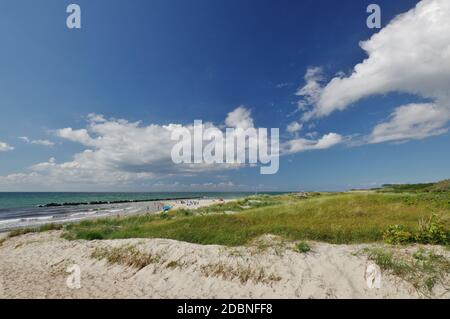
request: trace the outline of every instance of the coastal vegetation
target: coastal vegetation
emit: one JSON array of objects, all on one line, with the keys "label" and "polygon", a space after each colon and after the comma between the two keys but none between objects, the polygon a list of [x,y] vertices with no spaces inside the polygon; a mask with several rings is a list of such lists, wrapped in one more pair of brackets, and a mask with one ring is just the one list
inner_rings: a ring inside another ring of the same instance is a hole
[{"label": "coastal vegetation", "polygon": [[[150,253],[142,251],[137,246],[129,245],[116,247],[98,247],[91,253],[91,258],[98,260],[104,260],[110,265],[116,264],[140,270],[150,265],[172,269],[184,269],[192,265],[175,260],[167,260],[164,255]],[[201,266],[201,274],[206,277],[216,277],[225,280],[237,280],[243,284],[249,282],[269,284],[269,283],[281,280],[281,277],[267,271],[262,267],[251,267],[250,265],[240,264],[231,265],[218,261],[211,263],[207,263]]]},{"label": "coastal vegetation", "polygon": [[375,189],[379,192],[393,192],[397,193],[410,192],[416,192],[416,193],[420,192],[437,193],[441,192],[446,193],[450,192],[450,178],[436,183],[429,183],[407,184],[384,184],[381,188]]},{"label": "coastal vegetation", "polygon": [[150,264],[157,263],[161,260],[161,256],[145,253],[133,246],[124,246],[126,247],[103,248],[99,248],[95,249],[91,256],[92,258],[100,260],[105,259],[110,264],[120,264],[126,266],[133,267],[139,270],[144,268]]},{"label": "coastal vegetation", "polygon": [[56,224],[52,223],[50,224],[45,224],[39,227],[31,228],[20,228],[13,230],[9,232],[7,237],[11,238],[30,233],[42,232],[54,230],[59,230],[63,229],[64,225],[62,224]]},{"label": "coastal vegetation", "polygon": [[[206,245],[213,244],[225,246],[220,247],[233,262],[216,259],[197,265],[202,277],[212,277],[239,282],[243,284],[256,283],[271,285],[282,280],[282,274],[264,266],[249,266],[245,261],[249,257],[260,258],[265,254],[282,258],[285,254],[303,259],[312,258],[321,253],[320,242],[339,244],[363,244],[345,248],[347,253],[356,256],[363,256],[379,266],[383,274],[390,274],[412,285],[421,296],[430,297],[448,294],[450,266],[448,255],[450,247],[450,191],[446,191],[447,181],[433,184],[391,185],[376,190],[363,190],[335,193],[292,193],[273,195],[256,195],[193,209],[175,209],[165,213],[150,213],[94,219],[68,224],[51,224],[36,228],[21,229],[9,233],[10,238],[32,232],[56,230],[67,240],[97,240],[90,252],[90,258],[105,262],[108,266],[119,265],[138,271],[150,266],[156,269],[187,271],[196,265],[196,260],[182,260],[169,255],[163,250],[148,249],[141,241],[126,241],[124,245],[119,241],[102,241],[109,239],[161,238]],[[23,245],[19,242],[14,249],[22,249]]]},{"label": "coastal vegetation", "polygon": [[412,284],[418,292],[425,296],[432,296],[433,288],[438,284],[449,289],[450,285],[450,279],[448,275],[450,272],[450,260],[441,254],[429,249],[420,248],[412,252],[407,253],[403,251],[390,248],[367,248],[362,251],[367,255],[369,259],[375,262],[381,269],[399,277]]},{"label": "coastal vegetation", "polygon": [[[64,237],[68,239],[83,239],[87,240],[129,238],[165,238],[201,244],[217,244],[229,246],[244,245],[265,234],[273,234],[289,240],[310,240],[341,244],[378,242],[385,241],[392,244],[400,244],[415,243],[448,245],[450,241],[450,193],[442,191],[418,191],[416,186],[412,192],[410,187],[397,187],[395,192],[377,191],[338,193],[309,193],[268,196],[263,195],[250,197],[221,205],[215,205],[195,210],[176,210],[162,216],[148,215],[112,218],[85,221],[65,227]],[[427,190],[435,188],[428,185]]]},{"label": "coastal vegetation", "polygon": [[295,251],[299,252],[300,253],[307,253],[311,251],[311,248],[309,244],[303,241],[301,241],[295,245]]}]

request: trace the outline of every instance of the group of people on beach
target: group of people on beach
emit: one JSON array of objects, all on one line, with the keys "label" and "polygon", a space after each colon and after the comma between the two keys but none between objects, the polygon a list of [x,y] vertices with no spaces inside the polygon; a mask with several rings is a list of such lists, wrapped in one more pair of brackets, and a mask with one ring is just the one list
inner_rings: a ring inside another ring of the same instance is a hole
[{"label": "group of people on beach", "polygon": [[[201,203],[200,202],[199,200],[178,200],[180,201],[176,201],[175,204],[184,205],[185,205],[188,207],[197,206]],[[157,205],[157,210],[159,211],[163,211],[167,210],[165,208],[169,206],[161,202],[160,201]],[[172,207],[171,205],[170,207]],[[149,208],[148,209],[149,211]]]},{"label": "group of people on beach", "polygon": [[197,200],[182,200],[181,199],[180,204],[185,205],[189,207],[190,206],[194,206],[199,205],[200,202]]}]

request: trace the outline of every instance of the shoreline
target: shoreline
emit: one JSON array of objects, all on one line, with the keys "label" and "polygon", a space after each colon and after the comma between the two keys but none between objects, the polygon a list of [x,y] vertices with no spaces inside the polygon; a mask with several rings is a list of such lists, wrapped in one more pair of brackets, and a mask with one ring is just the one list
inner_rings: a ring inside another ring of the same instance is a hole
[{"label": "shoreline", "polygon": [[[168,205],[172,207],[171,209],[190,209],[194,210],[198,208],[216,204],[220,202],[224,203],[237,199],[232,198],[221,201],[217,198],[175,198],[177,199],[143,201],[123,202],[112,204],[103,204],[89,205],[84,209],[83,205],[77,205],[73,206],[65,205],[58,206],[55,208],[62,207],[69,209],[63,213],[55,213],[49,212],[49,215],[33,216],[0,220],[0,233],[7,233],[17,229],[32,228],[38,228],[45,225],[54,224],[76,223],[86,220],[91,220],[103,218],[140,215],[143,214],[156,214],[162,212],[163,206]],[[46,208],[55,209],[54,205]],[[69,210],[73,208],[73,211]]]},{"label": "shoreline", "polygon": [[69,206],[69,207],[93,205],[97,205],[120,204],[130,203],[153,202],[167,201],[190,200],[197,200],[202,198],[200,197],[176,197],[174,198],[161,199],[159,198],[152,199],[132,200],[124,200],[106,201],[102,201],[80,202],[76,202],[54,203],[49,203],[37,206],[38,208],[61,207]]},{"label": "shoreline", "polygon": [[[223,202],[217,199],[166,201],[158,204],[172,205],[174,209],[191,209],[195,212],[186,216],[174,214],[173,219],[149,218],[150,222],[145,225],[145,218],[138,220],[144,232],[140,234],[138,225],[121,219],[92,225],[76,225],[81,236],[70,236],[70,229],[11,234],[0,234],[0,298],[109,298],[186,298],[190,299],[209,298],[294,298],[298,299],[321,298],[367,298],[374,299],[397,298],[450,298],[450,274],[445,270],[450,259],[450,252],[446,247],[421,243],[400,245],[392,245],[377,241],[358,241],[353,244],[331,243],[314,238],[309,239],[280,234],[279,228],[296,226],[299,231],[308,221],[302,212],[318,211],[332,203],[334,208],[338,199],[340,204],[336,210],[340,217],[343,210],[361,223],[374,221],[366,216],[361,216],[357,203],[374,209],[374,203],[379,203],[374,215],[384,212],[390,216],[392,211],[402,211],[405,215],[405,204],[392,208],[392,201],[380,202],[380,196],[392,199],[389,195],[364,195],[344,194],[319,198],[315,195],[297,194],[278,198],[251,198],[224,206],[206,210],[211,217],[196,216],[195,209]],[[267,228],[263,233],[240,240],[243,225],[256,224],[265,217],[274,222],[273,228],[268,221],[262,224]],[[67,284],[74,266],[81,271],[80,287],[75,289]],[[147,203],[136,203],[140,208],[134,214],[154,214],[147,209]],[[253,208],[260,207],[259,214],[233,215]],[[299,218],[282,221],[283,214],[276,215],[272,212],[284,213],[288,216]],[[426,290],[430,280],[434,280],[431,290]],[[328,210],[328,218],[333,216],[333,211]],[[121,216],[119,212],[106,217]],[[90,231],[96,236],[85,236]],[[123,216],[131,216],[129,210]],[[381,283],[375,287],[370,284]]]}]

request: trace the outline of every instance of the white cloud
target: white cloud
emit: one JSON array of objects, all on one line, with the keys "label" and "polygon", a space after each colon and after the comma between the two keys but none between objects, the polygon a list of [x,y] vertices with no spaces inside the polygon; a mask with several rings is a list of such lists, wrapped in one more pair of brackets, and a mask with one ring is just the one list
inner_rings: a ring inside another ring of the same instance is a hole
[{"label": "white cloud", "polygon": [[[122,119],[106,119],[101,115],[89,114],[86,128],[76,129],[70,127],[55,130],[54,134],[60,138],[85,146],[85,150],[74,155],[71,161],[59,162],[54,158],[31,166],[27,172],[16,173],[5,176],[0,176],[0,188],[40,187],[56,189],[81,189],[85,187],[89,189],[101,187],[105,188],[125,186],[173,176],[190,176],[194,174],[216,170],[237,169],[238,165],[188,164],[177,165],[172,162],[171,155],[171,150],[176,141],[171,140],[171,134],[173,130],[182,127],[187,128],[192,134],[193,126],[184,126],[177,124],[162,125],[152,124],[146,126],[139,122],[132,122]],[[240,107],[227,118],[231,121],[237,119],[236,114],[241,114],[244,121],[234,123],[239,127],[254,123],[245,107]],[[204,123],[205,129],[214,125],[210,123]],[[22,137],[25,142],[31,143],[30,138]]]},{"label": "white cloud", "polygon": [[92,122],[96,122],[100,123],[108,121],[104,118],[104,116],[103,115],[95,114],[96,113],[92,113],[88,115],[88,119]]},{"label": "white cloud", "polygon": [[250,110],[246,109],[244,106],[240,106],[233,111],[229,113],[228,114],[226,119],[225,120],[225,125],[230,128],[241,128],[245,130],[246,129],[254,127],[253,119],[252,119]]},{"label": "white cloud", "polygon": [[294,83],[282,82],[284,83],[280,83],[276,85],[277,90],[278,89],[281,89],[292,86],[293,84]]},{"label": "white cloud", "polygon": [[319,100],[321,96],[323,89],[321,83],[324,79],[323,72],[322,68],[318,67],[312,67],[307,69],[307,71],[304,77],[306,85],[301,88],[297,91],[296,95],[303,98],[298,102],[298,106],[300,110],[305,110],[308,105],[312,105],[316,104]]},{"label": "white cloud", "polygon": [[51,147],[55,145],[54,142],[51,141],[46,139],[44,140],[39,139],[37,140],[31,140],[27,137],[25,136],[20,137],[18,138],[24,141],[29,144],[33,144],[38,145]]},{"label": "white cloud", "polygon": [[412,104],[406,105],[396,108],[387,122],[384,122],[375,126],[369,138],[369,143],[378,143],[392,141],[398,141],[412,139],[422,139],[430,136],[443,134],[448,130],[444,127],[450,118],[450,113],[443,108],[431,103],[426,104]]},{"label": "white cloud", "polygon": [[299,138],[288,141],[283,144],[282,150],[282,154],[290,154],[312,150],[323,150],[329,148],[338,144],[342,143],[344,139],[341,135],[334,133],[329,133],[316,140],[312,139]]},{"label": "white cloud", "polygon": [[65,128],[57,131],[57,135],[60,137],[71,141],[80,143],[86,146],[94,146],[93,141],[89,135],[88,131],[85,129],[74,130],[71,128]]},{"label": "white cloud", "polygon": [[9,151],[14,149],[15,148],[11,146],[6,143],[0,141],[0,152],[2,152]]},{"label": "white cloud", "polygon": [[[386,27],[366,41],[361,43],[361,47],[369,57],[354,67],[353,73],[346,77],[342,74],[334,78],[326,86],[321,86],[317,78],[310,78],[305,86],[299,91],[299,95],[305,97],[303,102],[314,107],[303,115],[305,120],[327,116],[336,111],[346,109],[353,103],[370,96],[395,92],[404,92],[430,100],[430,103],[401,105],[392,113],[389,120],[376,126],[370,138],[370,142],[376,142],[422,138],[443,133],[450,118],[450,0],[423,0],[413,9],[396,17]],[[306,73],[311,75],[311,69]]]},{"label": "white cloud", "polygon": [[[55,129],[54,134],[58,137],[84,146],[85,150],[75,154],[71,160],[66,162],[59,162],[54,158],[31,166],[27,172],[18,173],[0,177],[0,188],[24,185],[37,187],[41,185],[55,189],[75,189],[79,189],[97,187],[115,187],[125,185],[131,185],[174,176],[192,176],[200,173],[242,168],[246,165],[234,164],[174,164],[171,158],[172,147],[178,142],[171,139],[172,132],[176,129],[184,128],[193,133],[193,125],[183,126],[179,124],[160,125],[156,124],[144,125],[140,122],[132,122],[122,119],[106,119],[101,115],[90,114],[85,128],[78,129],[70,128]],[[315,149],[324,149],[337,144],[337,134],[331,133],[318,140],[311,140],[303,139],[283,142],[282,147],[290,154]],[[248,109],[241,106],[228,114],[225,120],[226,126],[244,129],[254,127],[254,122]],[[204,123],[204,130],[210,128],[221,129],[212,123]],[[31,142],[28,138],[22,137],[26,141]],[[299,143],[304,145],[299,147]]]},{"label": "white cloud", "polygon": [[286,131],[292,134],[293,133],[295,133],[299,131],[303,128],[303,125],[295,121],[294,121],[287,126]]}]

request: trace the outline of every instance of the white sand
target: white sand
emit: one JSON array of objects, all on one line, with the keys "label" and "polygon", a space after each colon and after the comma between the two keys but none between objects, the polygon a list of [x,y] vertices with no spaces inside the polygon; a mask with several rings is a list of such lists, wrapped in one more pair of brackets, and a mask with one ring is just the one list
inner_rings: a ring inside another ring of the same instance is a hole
[{"label": "white sand", "polygon": [[[367,258],[361,255],[355,255],[363,246],[334,245],[318,243],[313,244],[313,252],[306,254],[300,254],[287,247],[263,249],[256,246],[229,248],[218,246],[205,246],[160,239],[139,239],[104,241],[68,241],[61,239],[59,230],[45,233],[30,234],[8,239],[0,247],[0,296],[10,298],[416,298],[420,297],[412,286],[398,278],[383,273],[381,289],[369,289],[366,284],[365,273],[368,263]],[[132,245],[144,252],[161,256],[158,261],[140,270],[119,265],[108,265],[105,260],[98,260],[91,257],[92,252],[99,247],[118,247]],[[67,277],[66,268],[74,264],[79,265],[81,272],[81,289],[69,289],[66,284]],[[237,277],[250,273],[252,278],[259,278],[257,283],[252,279],[244,283]],[[448,293],[441,298],[450,298]]]},{"label": "white sand", "polygon": [[195,200],[183,200],[169,201],[165,201],[164,204],[172,206],[172,209],[190,209],[194,210],[200,208],[209,206],[217,204],[221,204],[228,203],[228,202],[236,200],[237,199],[228,199],[224,200],[214,199],[199,199]]},{"label": "white sand", "polygon": [[[191,200],[175,200],[159,201],[141,202],[123,203],[108,205],[87,205],[82,213],[75,210],[73,214],[68,211],[64,214],[55,214],[51,216],[31,217],[20,218],[8,220],[0,220],[0,240],[2,233],[16,229],[23,228],[28,228],[39,227],[48,224],[62,224],[78,222],[85,220],[90,220],[114,216],[128,216],[144,214],[156,214],[161,213],[163,205],[171,205],[173,209],[184,208],[195,210],[199,208],[215,204],[225,203],[236,199],[228,199],[222,201],[218,199],[195,199]],[[91,210],[94,207],[99,210]],[[81,208],[77,206],[76,209]],[[64,209],[71,209],[67,207]]]}]

